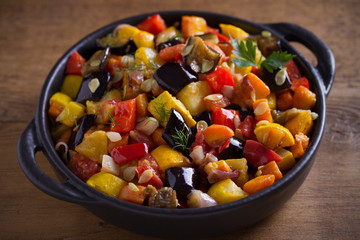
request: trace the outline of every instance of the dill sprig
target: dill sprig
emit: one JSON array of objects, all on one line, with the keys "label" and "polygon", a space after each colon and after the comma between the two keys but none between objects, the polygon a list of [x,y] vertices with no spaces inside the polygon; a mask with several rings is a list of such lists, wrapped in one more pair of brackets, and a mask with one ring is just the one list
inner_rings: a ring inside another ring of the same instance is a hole
[{"label": "dill sprig", "polygon": [[186,129],[184,124],[182,130],[178,130],[175,126],[175,134],[170,136],[174,139],[175,144],[172,149],[179,148],[183,150],[188,150],[188,146],[187,148],[188,142],[188,137],[186,133],[185,134]]},{"label": "dill sprig", "polygon": [[114,122],[120,118],[121,117],[119,117],[115,119],[113,115],[107,110],[106,111],[106,112],[110,119],[110,123],[111,121],[110,126],[113,127],[120,125],[118,124],[117,124]]},{"label": "dill sprig", "polygon": [[75,125],[76,130],[80,129],[79,128],[79,123],[78,125],[77,119],[72,112],[71,112]]},{"label": "dill sprig", "polygon": [[154,109],[156,113],[157,113],[159,117],[158,118],[160,124],[162,124],[166,122],[169,117],[171,113],[171,109],[170,111],[166,106],[166,103],[161,95],[156,98],[153,99],[154,105]]}]

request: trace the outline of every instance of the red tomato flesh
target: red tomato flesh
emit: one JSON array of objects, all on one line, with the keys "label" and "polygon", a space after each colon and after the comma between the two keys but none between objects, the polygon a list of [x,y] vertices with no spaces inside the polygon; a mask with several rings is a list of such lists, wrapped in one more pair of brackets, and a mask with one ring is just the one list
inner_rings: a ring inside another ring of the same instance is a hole
[{"label": "red tomato flesh", "polygon": [[272,161],[278,162],[282,160],[282,159],[278,154],[264,146],[264,145],[256,141],[252,140],[247,140],[244,147],[243,153],[245,157],[250,164],[255,167],[258,167],[266,164]]},{"label": "red tomato flesh", "polygon": [[136,26],[141,30],[146,31],[155,35],[163,31],[167,28],[166,24],[162,17],[158,14],[156,14],[154,15],[149,17],[139,24]]},{"label": "red tomato flesh", "polygon": [[69,58],[66,65],[66,74],[78,75],[82,75],[81,70],[86,61],[77,51],[74,51],[70,57]]},{"label": "red tomato flesh", "polygon": [[228,126],[230,128],[234,131],[235,129],[234,120],[235,116],[238,116],[240,121],[240,115],[238,111],[234,110],[230,110],[222,108],[216,108],[212,111],[211,115],[211,119],[213,124],[216,124]]},{"label": "red tomato flesh", "polygon": [[230,86],[234,86],[234,81],[232,76],[230,72],[221,67],[216,67],[216,68],[213,72],[206,74],[206,80],[210,86],[213,92],[218,93],[222,93],[223,89],[223,88],[225,85]]},{"label": "red tomato flesh", "polygon": [[130,131],[134,129],[136,124],[136,117],[137,107],[136,98],[128,100],[127,100],[116,103],[115,108],[115,112],[113,121],[111,125],[111,131],[113,131],[121,133],[125,133]]}]

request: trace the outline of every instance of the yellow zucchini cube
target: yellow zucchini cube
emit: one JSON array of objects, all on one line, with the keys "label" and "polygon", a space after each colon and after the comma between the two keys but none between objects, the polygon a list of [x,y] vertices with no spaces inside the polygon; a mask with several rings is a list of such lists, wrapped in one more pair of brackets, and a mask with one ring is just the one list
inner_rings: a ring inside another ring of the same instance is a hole
[{"label": "yellow zucchini cube", "polygon": [[85,115],[85,106],[77,102],[72,101],[68,103],[63,110],[58,116],[55,120],[69,127],[74,127],[77,123],[77,121]]},{"label": "yellow zucchini cube", "polygon": [[214,169],[222,171],[229,172],[231,170],[229,165],[223,160],[219,160],[221,161],[214,162],[210,162],[205,165],[204,170],[208,175],[209,173],[212,169]]},{"label": "yellow zucchini cube", "polygon": [[313,121],[311,115],[312,114],[308,111],[304,111],[304,112],[299,113],[293,118],[289,120],[285,123],[285,127],[294,135],[300,132],[301,132],[306,135],[308,135],[310,132],[313,126]]},{"label": "yellow zucchini cube", "polygon": [[149,48],[154,48],[154,35],[148,32],[144,31],[140,31],[132,37],[135,43],[138,48],[144,47]]},{"label": "yellow zucchini cube", "polygon": [[127,185],[127,182],[116,176],[112,174],[105,172],[100,172],[95,174],[88,179],[86,183],[90,186],[103,193],[116,198],[118,197],[123,187]]},{"label": "yellow zucchini cube", "polygon": [[82,76],[76,75],[66,75],[62,84],[61,91],[69,96],[73,99],[75,99],[80,88],[83,78]]},{"label": "yellow zucchini cube", "polygon": [[218,204],[223,204],[239,200],[248,196],[249,195],[245,192],[239,187],[230,179],[226,179],[216,183],[211,186],[207,193],[209,196],[216,200]]},{"label": "yellow zucchini cube", "polygon": [[116,36],[120,38],[126,40],[124,41],[131,39],[129,38],[134,38],[135,34],[136,36],[140,31],[139,29],[135,27],[128,24],[122,24],[117,27],[118,31],[116,32]]},{"label": "yellow zucchini cube", "polygon": [[239,41],[244,40],[248,38],[249,34],[242,29],[233,25],[229,24],[219,24],[220,30],[221,28],[221,33],[225,35],[226,36],[230,37]]},{"label": "yellow zucchini cube", "polygon": [[164,62],[160,57],[158,53],[155,49],[146,47],[141,47],[137,49],[135,53],[135,59],[143,63],[147,66],[152,67],[154,67],[152,68],[160,66],[165,63]]},{"label": "yellow zucchini cube", "polygon": [[70,97],[66,94],[62,92],[58,92],[54,94],[53,94],[51,98],[50,99],[50,105],[54,102],[55,102],[64,107],[71,101],[72,101],[71,97]]},{"label": "yellow zucchini cube", "polygon": [[80,153],[91,159],[91,160],[101,164],[102,162],[102,157],[108,153],[108,139],[105,131],[95,131],[85,138],[84,139],[80,144],[75,147],[75,150]]},{"label": "yellow zucchini cube", "polygon": [[157,98],[153,99],[148,105],[148,110],[159,122],[163,127],[165,127],[170,115],[172,107],[176,110],[181,114],[184,119],[186,123],[190,128],[196,124],[196,122],[192,117],[190,113],[186,108],[183,103],[171,95],[168,91],[164,91],[164,92],[160,94]]},{"label": "yellow zucchini cube", "polygon": [[159,165],[160,170],[164,172],[167,169],[171,167],[188,167],[191,165],[190,164],[187,160],[181,153],[177,151],[172,149],[170,146],[166,145],[161,145],[155,149],[151,152],[151,154]]},{"label": "yellow zucchini cube", "polygon": [[203,98],[212,93],[211,89],[209,85],[206,81],[200,81],[196,82],[193,82],[184,87],[181,91],[177,93],[176,97],[182,102],[189,111],[192,116],[196,116],[202,112],[206,110],[205,105]]},{"label": "yellow zucchini cube", "polygon": [[277,162],[278,168],[279,166],[280,171],[285,171],[290,169],[294,167],[296,163],[296,161],[292,153],[289,151],[283,148],[280,148],[275,151],[278,155],[282,157],[282,160],[279,162]]},{"label": "yellow zucchini cube", "polygon": [[249,179],[248,170],[247,160],[245,158],[242,158],[238,159],[228,159],[224,161],[229,165],[232,170],[238,170],[240,171],[240,175],[239,176],[236,180],[235,182],[238,186],[242,187]]}]

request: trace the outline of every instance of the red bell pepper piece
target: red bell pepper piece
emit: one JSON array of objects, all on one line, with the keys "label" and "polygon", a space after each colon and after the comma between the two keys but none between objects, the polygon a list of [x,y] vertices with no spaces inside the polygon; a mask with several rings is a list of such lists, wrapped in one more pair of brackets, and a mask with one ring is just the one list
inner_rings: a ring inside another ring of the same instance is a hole
[{"label": "red bell pepper piece", "polygon": [[285,64],[287,73],[291,81],[295,80],[301,77],[302,77],[301,73],[296,64],[293,60],[289,60],[289,62]]},{"label": "red bell pepper piece", "polygon": [[142,158],[144,156],[148,153],[148,148],[146,144],[144,143],[135,143],[137,144],[126,145],[113,148],[111,152],[111,155],[115,163],[122,165],[130,162],[136,159]]},{"label": "red bell pepper piece", "polygon": [[256,141],[252,140],[247,140],[244,147],[243,153],[245,157],[250,164],[255,167],[258,167],[266,164],[272,161],[278,162],[282,160],[282,157],[270,149],[269,149],[262,144]]},{"label": "red bell pepper piece", "polygon": [[207,74],[206,75],[206,80],[210,86],[213,92],[220,93],[222,93],[223,89],[223,88],[225,85],[230,86],[234,86],[234,81],[232,76],[230,72],[221,67],[216,67],[216,69],[214,71]]},{"label": "red bell pepper piece", "polygon": [[207,25],[206,32],[207,33],[212,33],[217,35],[219,42],[229,41],[231,39],[229,38],[224,35],[220,33],[219,34],[219,30],[214,28],[212,28],[208,26]]},{"label": "red bell pepper piece", "polygon": [[248,115],[249,116],[246,116],[244,120],[240,123],[239,129],[241,130],[243,136],[244,136],[251,139],[256,139],[256,137],[254,133],[254,130],[256,126],[256,122],[252,116]]},{"label": "red bell pepper piece", "polygon": [[296,88],[300,86],[303,86],[307,88],[308,90],[309,88],[309,82],[307,78],[306,77],[302,77],[297,79],[296,79],[292,81],[291,82],[291,90],[295,91]]},{"label": "red bell pepper piece", "polygon": [[115,111],[111,126],[111,131],[113,131],[121,133],[125,133],[130,131],[134,129],[136,124],[136,117],[137,107],[136,98],[131,99],[123,101],[116,103],[115,107]]},{"label": "red bell pepper piece", "polygon": [[137,25],[137,29],[138,28],[141,30],[143,30],[153,34],[156,35],[161,32],[165,30],[167,27],[165,22],[162,17],[158,14],[156,14],[154,15],[149,17],[142,22]]},{"label": "red bell pepper piece", "polygon": [[235,116],[238,116],[240,121],[240,115],[238,111],[234,110],[230,110],[222,108],[218,108],[218,107],[214,109],[211,114],[211,119],[213,124],[216,124],[228,126],[230,128],[234,131],[235,129],[234,120]]},{"label": "red bell pepper piece", "polygon": [[138,180],[143,173],[143,172],[149,169],[153,172],[152,177],[147,182],[139,183],[139,184],[143,186],[152,185],[156,188],[158,189],[163,187],[163,183],[160,177],[160,170],[158,165],[156,161],[150,154],[145,155],[142,159],[138,161],[138,167],[135,169],[137,173],[138,177]]},{"label": "red bell pepper piece", "polygon": [[70,57],[69,58],[66,65],[66,74],[78,75],[82,75],[81,70],[84,65],[86,61],[77,51],[74,51]]}]

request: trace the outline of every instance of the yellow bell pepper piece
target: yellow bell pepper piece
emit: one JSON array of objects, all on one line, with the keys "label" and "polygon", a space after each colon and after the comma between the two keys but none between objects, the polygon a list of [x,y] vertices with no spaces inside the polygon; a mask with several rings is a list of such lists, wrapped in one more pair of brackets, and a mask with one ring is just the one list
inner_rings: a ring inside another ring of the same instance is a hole
[{"label": "yellow bell pepper piece", "polygon": [[278,168],[279,166],[280,171],[285,171],[290,169],[294,167],[296,163],[296,161],[292,153],[289,151],[283,148],[278,148],[280,149],[276,149],[275,151],[278,155],[282,157],[282,160],[279,162],[277,162]]},{"label": "yellow bell pepper piece", "polygon": [[99,130],[92,133],[88,136],[77,146],[75,148],[76,151],[86,156],[92,160],[96,162],[101,164],[102,162],[102,157],[108,153],[108,139],[105,131],[103,131]]},{"label": "yellow bell pepper piece", "polygon": [[158,53],[155,49],[146,47],[141,47],[137,49],[135,53],[135,59],[139,61],[144,63],[147,66],[152,67],[156,67],[160,66],[165,63],[164,62],[160,57]]},{"label": "yellow bell pepper piece", "polygon": [[62,84],[61,91],[69,96],[73,99],[75,99],[80,88],[82,81],[82,76],[76,75],[66,75]]},{"label": "yellow bell pepper piece", "polygon": [[121,97],[122,93],[119,89],[113,89],[105,93],[103,97],[101,98],[100,102],[105,101],[116,99],[119,99],[117,100],[121,101]]},{"label": "yellow bell pepper piece", "polygon": [[245,192],[239,187],[230,179],[226,179],[216,183],[211,186],[207,193],[209,196],[216,200],[218,204],[223,204],[239,200],[248,196],[249,195]]},{"label": "yellow bell pepper piece", "polygon": [[112,174],[105,172],[100,172],[95,174],[88,179],[86,183],[90,186],[103,193],[116,198],[118,197],[123,187],[127,185],[127,182],[116,176]]},{"label": "yellow bell pepper piece", "polygon": [[289,130],[281,125],[276,123],[269,123],[257,126],[254,130],[254,132],[259,142],[263,143],[266,146],[271,149],[274,149],[278,147],[286,147],[291,146],[295,144],[295,141],[293,136]]},{"label": "yellow bell pepper piece", "polygon": [[74,127],[77,123],[78,120],[85,115],[85,106],[77,102],[71,101],[65,106],[64,110],[60,113],[56,119],[56,121],[57,121],[69,127]]},{"label": "yellow bell pepper piece", "polygon": [[249,34],[242,29],[233,25],[229,24],[219,24],[219,26],[221,30],[222,34],[223,34],[226,36],[230,37],[239,41],[244,40],[248,38]]},{"label": "yellow bell pepper piece", "polygon": [[206,31],[207,23],[205,19],[201,17],[195,16],[183,16],[182,19],[181,23],[182,33],[187,37],[194,35],[200,35],[205,33]]},{"label": "yellow bell pepper piece", "polygon": [[210,162],[205,165],[204,170],[207,174],[213,169],[215,169],[217,170],[229,172],[231,170],[229,165],[223,160],[219,160],[221,161],[214,162]]},{"label": "yellow bell pepper piece", "polygon": [[148,32],[144,31],[140,31],[135,35],[134,34],[133,39],[135,43],[138,48],[143,47],[150,48],[154,48],[154,35]]},{"label": "yellow bell pepper piece", "polygon": [[53,102],[55,102],[64,107],[71,101],[72,101],[71,97],[70,97],[66,94],[62,92],[56,92],[56,93],[52,95],[49,101],[50,102],[50,106]]},{"label": "yellow bell pepper piece", "polygon": [[170,115],[172,107],[176,110],[181,114],[185,121],[189,128],[193,126],[197,123],[196,122],[192,117],[190,113],[183,104],[183,103],[171,95],[168,91],[164,91],[164,92],[160,94],[157,98],[153,99],[148,105],[148,111],[158,120],[161,125],[165,127]]},{"label": "yellow bell pepper piece", "polygon": [[166,145],[161,145],[155,149],[151,152],[151,154],[159,165],[160,170],[164,172],[168,168],[177,166],[180,167],[188,167],[191,165],[181,153],[177,151],[172,149],[170,146]]},{"label": "yellow bell pepper piece", "polygon": [[116,32],[116,36],[122,39],[128,40],[133,37],[141,31],[137,28],[128,24],[123,24],[119,26],[118,27],[118,31]]}]

